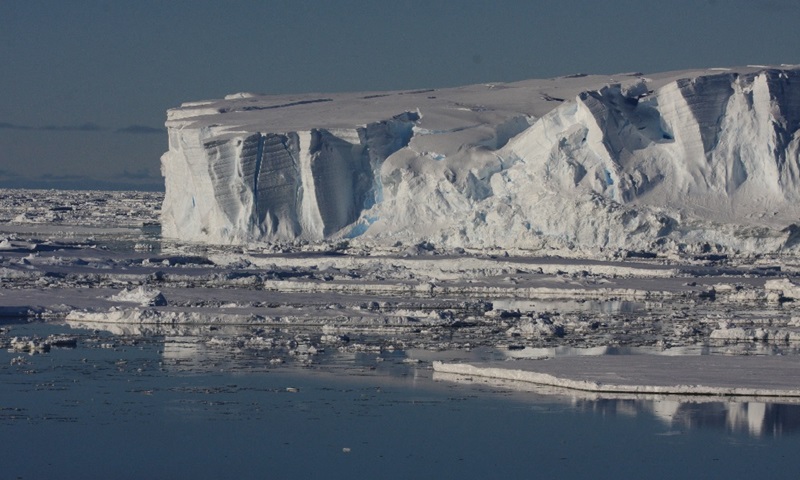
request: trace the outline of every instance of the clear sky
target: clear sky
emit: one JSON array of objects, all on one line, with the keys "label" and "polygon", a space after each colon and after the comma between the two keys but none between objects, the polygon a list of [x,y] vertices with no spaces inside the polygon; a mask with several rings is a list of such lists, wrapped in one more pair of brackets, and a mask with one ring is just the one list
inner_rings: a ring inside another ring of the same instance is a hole
[{"label": "clear sky", "polygon": [[585,73],[655,72],[688,68],[763,64],[800,63],[800,0],[447,0],[341,0],[187,1],[3,0],[0,5],[0,186],[71,188],[162,188],[158,158],[166,149],[165,110],[185,101],[216,98],[235,92],[283,93],[427,88]]}]

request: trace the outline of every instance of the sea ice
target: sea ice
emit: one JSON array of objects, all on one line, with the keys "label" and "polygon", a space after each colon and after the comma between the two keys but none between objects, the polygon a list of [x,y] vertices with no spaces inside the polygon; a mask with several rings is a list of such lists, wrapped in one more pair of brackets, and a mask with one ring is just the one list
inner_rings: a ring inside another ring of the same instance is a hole
[{"label": "sea ice", "polygon": [[[523,360],[475,365],[452,362],[434,362],[433,367],[436,372],[519,381],[567,389],[603,393],[628,394],[655,394],[772,397],[800,397],[800,390],[796,386],[799,380],[794,359],[777,356],[753,358],[738,356],[673,356],[651,355],[619,356],[610,355],[597,357],[575,356],[543,360]],[[747,375],[742,375],[742,368],[747,368]]]},{"label": "sea ice", "polygon": [[110,297],[110,299],[115,301],[137,303],[144,307],[161,306],[167,305],[167,301],[161,291],[145,286],[140,286],[133,289],[127,289],[117,294]]}]

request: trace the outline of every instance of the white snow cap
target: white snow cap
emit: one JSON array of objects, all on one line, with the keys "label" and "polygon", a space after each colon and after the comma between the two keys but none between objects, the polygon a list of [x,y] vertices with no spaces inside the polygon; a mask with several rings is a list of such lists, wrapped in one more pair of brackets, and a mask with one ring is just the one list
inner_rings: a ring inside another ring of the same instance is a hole
[{"label": "white snow cap", "polygon": [[556,248],[669,251],[680,250],[778,251],[798,248],[800,207],[800,68],[759,66],[729,69],[607,76],[576,75],[555,79],[476,85],[452,89],[292,96],[230,95],[224,100],[189,103],[168,112],[169,150],[161,159],[167,189],[161,216],[164,235],[191,241],[218,243],[316,241],[358,237],[367,243],[430,242],[447,247]]}]

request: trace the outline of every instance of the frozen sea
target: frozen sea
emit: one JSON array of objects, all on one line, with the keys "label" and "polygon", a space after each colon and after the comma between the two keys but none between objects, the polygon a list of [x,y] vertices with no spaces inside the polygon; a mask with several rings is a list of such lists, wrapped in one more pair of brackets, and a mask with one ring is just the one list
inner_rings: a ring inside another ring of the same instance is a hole
[{"label": "frozen sea", "polygon": [[[793,257],[728,258],[716,255],[681,258],[593,259],[510,256],[501,252],[444,251],[427,244],[382,251],[356,245],[213,247],[166,241],[157,234],[159,195],[140,193],[12,191],[0,191],[0,429],[0,478],[645,478],[795,478],[794,457],[800,446],[800,404],[796,395],[769,397],[770,392],[796,390],[800,320],[796,312],[800,263]],[[771,381],[755,383],[763,395],[626,394],[586,391],[435,371],[434,362],[540,370],[545,365],[571,379],[579,362],[557,362],[575,358],[616,370],[591,374],[636,383],[665,378],[676,385],[699,378],[708,367],[733,359],[740,374],[724,380],[744,385],[760,375]],[[604,362],[613,355],[631,362]]]}]

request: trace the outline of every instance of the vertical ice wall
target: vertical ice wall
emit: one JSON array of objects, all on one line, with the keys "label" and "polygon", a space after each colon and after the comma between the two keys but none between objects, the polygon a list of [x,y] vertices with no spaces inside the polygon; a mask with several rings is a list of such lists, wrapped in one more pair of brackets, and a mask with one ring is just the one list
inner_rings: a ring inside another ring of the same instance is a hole
[{"label": "vertical ice wall", "polygon": [[505,154],[524,160],[530,179],[541,178],[553,188],[598,193],[619,203],[638,201],[683,208],[691,205],[721,211],[728,216],[736,216],[735,208],[754,210],[800,199],[798,150],[800,106],[800,71],[767,70],[756,74],[740,75],[729,73],[677,80],[652,93],[643,84],[630,86],[614,85],[579,95],[574,103],[558,108],[510,143]]},{"label": "vertical ice wall", "polygon": [[162,214],[162,228],[165,236],[210,243],[235,243],[257,240],[269,241],[320,240],[355,222],[363,210],[372,206],[381,194],[380,176],[376,174],[385,158],[407,144],[411,137],[413,124],[420,117],[415,113],[403,113],[388,120],[350,129],[320,129],[283,133],[220,133],[211,128],[170,128],[170,149],[162,158],[162,173],[166,180],[166,191]]}]

